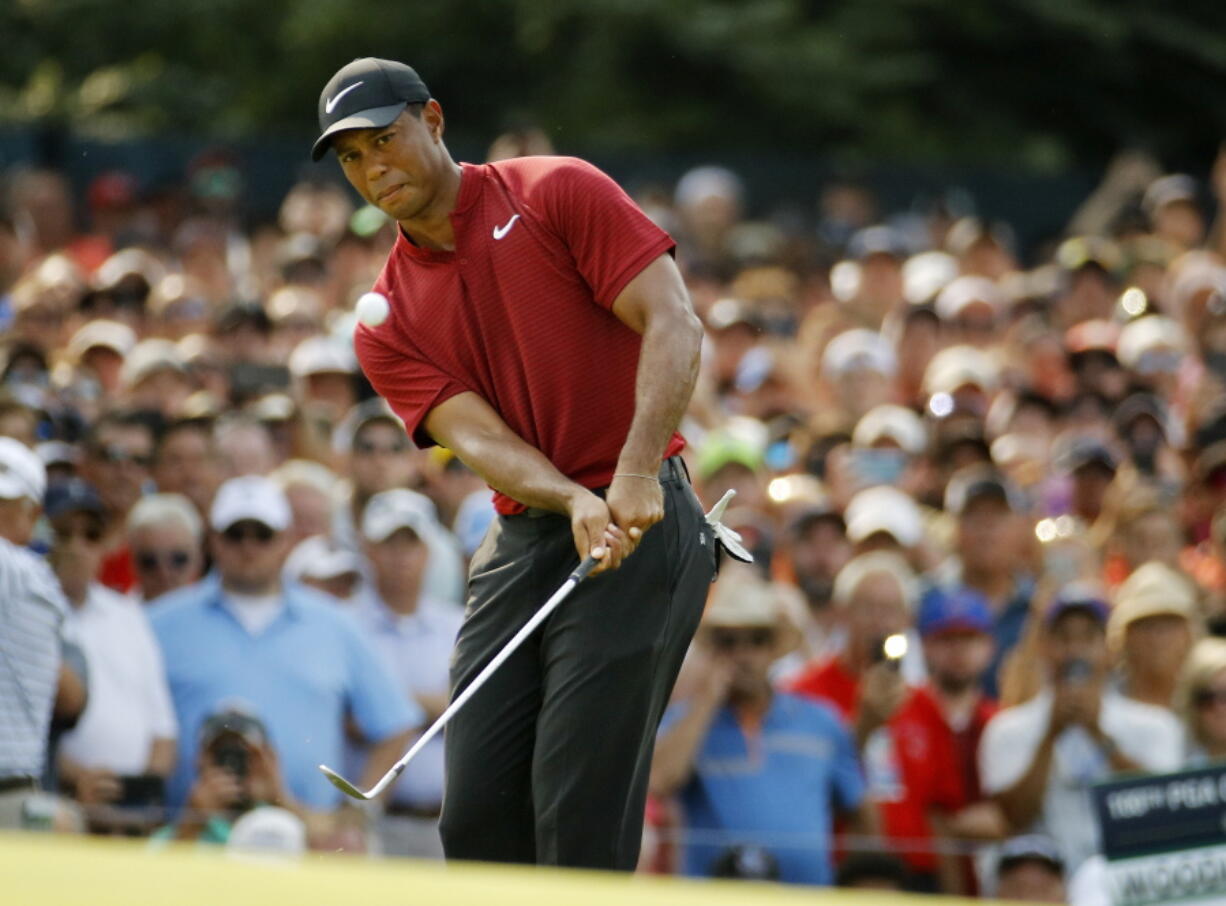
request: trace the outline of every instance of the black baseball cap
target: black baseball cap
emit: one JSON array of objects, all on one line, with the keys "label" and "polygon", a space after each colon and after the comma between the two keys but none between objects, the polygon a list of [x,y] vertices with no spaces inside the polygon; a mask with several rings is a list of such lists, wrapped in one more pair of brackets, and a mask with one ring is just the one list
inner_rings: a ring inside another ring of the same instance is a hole
[{"label": "black baseball cap", "polygon": [[964,467],[954,474],[947,485],[944,502],[944,510],[956,516],[961,516],[971,502],[987,496],[1001,500],[1014,513],[1023,512],[1026,507],[1021,492],[1006,476],[991,466],[979,464]]},{"label": "black baseball cap", "polygon": [[337,71],[323,88],[318,103],[318,117],[321,133],[312,148],[312,159],[317,161],[326,153],[333,135],[344,130],[363,128],[382,128],[392,123],[410,103],[424,103],[430,99],[429,90],[415,70],[403,63],[368,57],[354,60]]},{"label": "black baseball cap", "polygon": [[48,487],[44,499],[44,510],[48,518],[53,520],[70,513],[81,512],[101,517],[105,515],[105,509],[95,488],[80,478],[71,478],[65,481],[54,483]]}]

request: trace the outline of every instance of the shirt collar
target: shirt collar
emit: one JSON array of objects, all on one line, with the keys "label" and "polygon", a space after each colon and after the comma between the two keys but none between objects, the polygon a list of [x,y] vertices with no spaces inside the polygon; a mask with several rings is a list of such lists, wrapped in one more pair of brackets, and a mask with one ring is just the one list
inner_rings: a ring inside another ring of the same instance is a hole
[{"label": "shirt collar", "polygon": [[[461,162],[461,180],[454,207],[450,215],[458,248],[461,230],[458,223],[479,197],[484,184],[488,167]],[[412,242],[398,226],[395,252],[425,262],[449,262],[456,258],[457,252],[453,250],[440,250],[421,247]]]},{"label": "shirt collar", "polygon": [[[282,581],[281,590],[281,596],[284,604],[283,613],[297,619],[301,618],[304,605],[303,597],[309,592],[305,587],[293,582]],[[217,609],[225,609],[225,591],[222,586],[219,574],[214,569],[201,580],[201,585],[206,588],[208,604]]]}]

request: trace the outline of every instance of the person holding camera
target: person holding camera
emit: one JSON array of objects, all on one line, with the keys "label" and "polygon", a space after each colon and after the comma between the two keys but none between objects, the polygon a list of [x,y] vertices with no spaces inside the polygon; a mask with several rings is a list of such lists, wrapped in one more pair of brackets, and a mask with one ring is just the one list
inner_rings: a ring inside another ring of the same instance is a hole
[{"label": "person holding camera", "polygon": [[789,683],[789,692],[830,703],[854,732],[859,747],[863,747],[903,704],[907,691],[902,662],[914,645],[913,611],[918,595],[917,579],[905,559],[897,552],[881,550],[856,556],[841,569],[834,582],[832,602],[842,616],[846,629],[846,644],[837,654],[812,662]]},{"label": "person holding camera", "polygon": [[716,585],[686,667],[691,695],[673,704],[665,714],[652,763],[649,787],[654,797],[678,796],[684,818],[683,873],[696,876],[728,875],[776,878],[786,883],[831,884],[834,879],[831,858],[834,816],[852,812],[863,825],[863,782],[852,737],[831,707],[771,689],[769,667],[799,642],[799,632],[783,612],[777,590],[747,571],[727,568]]},{"label": "person holding camera", "polygon": [[189,792],[186,807],[177,823],[162,828],[153,835],[156,840],[195,841],[208,844],[228,843],[236,819],[256,808],[272,806],[297,814],[302,811],[289,793],[265,724],[243,705],[232,701],[205,719],[201,727],[196,779]]},{"label": "person holding camera", "polygon": [[[928,656],[930,644],[938,661],[929,663],[931,684],[909,686],[903,672],[903,657],[919,648],[914,639],[917,581],[899,553],[881,550],[854,558],[835,580],[834,600],[846,617],[847,644],[842,652],[802,674],[793,686],[796,692],[834,703],[855,733],[866,778],[866,796],[876,812],[883,836],[895,846],[907,867],[911,889],[956,893],[964,890],[962,865],[937,845],[970,798],[969,784],[958,756],[957,732],[969,729],[979,716],[979,682],[992,651],[992,619],[987,601],[974,593],[932,590],[925,596],[917,625],[923,636],[923,654]],[[957,700],[959,731],[950,728],[946,714],[947,695]]]},{"label": "person holding camera", "polygon": [[1062,588],[1043,615],[1042,656],[1049,676],[1045,688],[1031,700],[998,713],[987,725],[978,751],[983,790],[997,801],[1015,833],[1044,832],[1056,841],[1069,873],[1098,849],[1098,831],[1089,793],[1090,786],[1118,772],[1156,772],[1177,770],[1181,765],[1182,731],[1178,721],[1168,710],[1127,698],[1108,687],[1110,665],[1106,637],[1109,608],[1093,587],[1075,583]]}]

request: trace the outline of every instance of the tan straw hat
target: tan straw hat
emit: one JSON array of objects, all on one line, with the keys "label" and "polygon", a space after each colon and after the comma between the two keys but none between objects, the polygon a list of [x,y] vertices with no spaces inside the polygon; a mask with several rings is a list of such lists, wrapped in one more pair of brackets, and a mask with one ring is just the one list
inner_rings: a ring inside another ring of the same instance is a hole
[{"label": "tan straw hat", "polygon": [[800,632],[789,613],[784,591],[778,586],[758,578],[752,568],[725,567],[719,579],[715,584],[702,619],[703,630],[718,628],[769,628],[776,632],[775,656],[780,658],[800,645]]},{"label": "tan straw hat", "polygon": [[1185,618],[1195,628],[1199,619],[1199,612],[1195,593],[1189,581],[1181,573],[1158,561],[1151,561],[1137,568],[1115,593],[1115,603],[1108,623],[1107,636],[1112,648],[1119,648],[1128,626],[1147,617],[1170,614]]}]

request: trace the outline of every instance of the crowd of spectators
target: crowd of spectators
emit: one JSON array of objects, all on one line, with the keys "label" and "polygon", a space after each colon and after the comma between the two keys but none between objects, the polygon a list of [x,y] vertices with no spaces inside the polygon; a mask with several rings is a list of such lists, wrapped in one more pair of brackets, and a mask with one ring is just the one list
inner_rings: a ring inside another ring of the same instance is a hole
[{"label": "crowd of spectators", "polygon": [[[737,490],[727,520],[757,557],[753,566],[725,562],[657,740],[642,870],[1065,901],[1066,887],[1099,846],[1088,788],[1117,772],[1169,771],[1226,757],[1226,516],[1226,230],[1205,213],[1226,197],[1226,161],[1204,186],[1135,155],[1121,155],[1061,236],[1020,249],[1008,224],[977,216],[960,195],[892,215],[854,181],[829,184],[810,218],[750,216],[741,179],[717,165],[690,170],[670,189],[629,185],[644,210],[670,232],[706,337],[699,386],[683,425],[688,466],[704,503]],[[352,350],[353,304],[378,275],[396,228],[325,177],[293,187],[273,223],[248,222],[238,159],[213,150],[194,159],[179,190],[149,193],[134,173],[106,172],[75,196],[62,173],[34,168],[4,172],[0,239],[0,825],[171,839],[438,856],[437,820],[443,789],[441,743],[426,749],[377,809],[351,808],[315,769],[322,761],[371,782],[446,705],[448,655],[462,616],[464,569],[493,515],[488,488],[443,448],[417,449],[361,376]],[[494,158],[539,148],[541,136],[505,137],[490,150]]]}]

